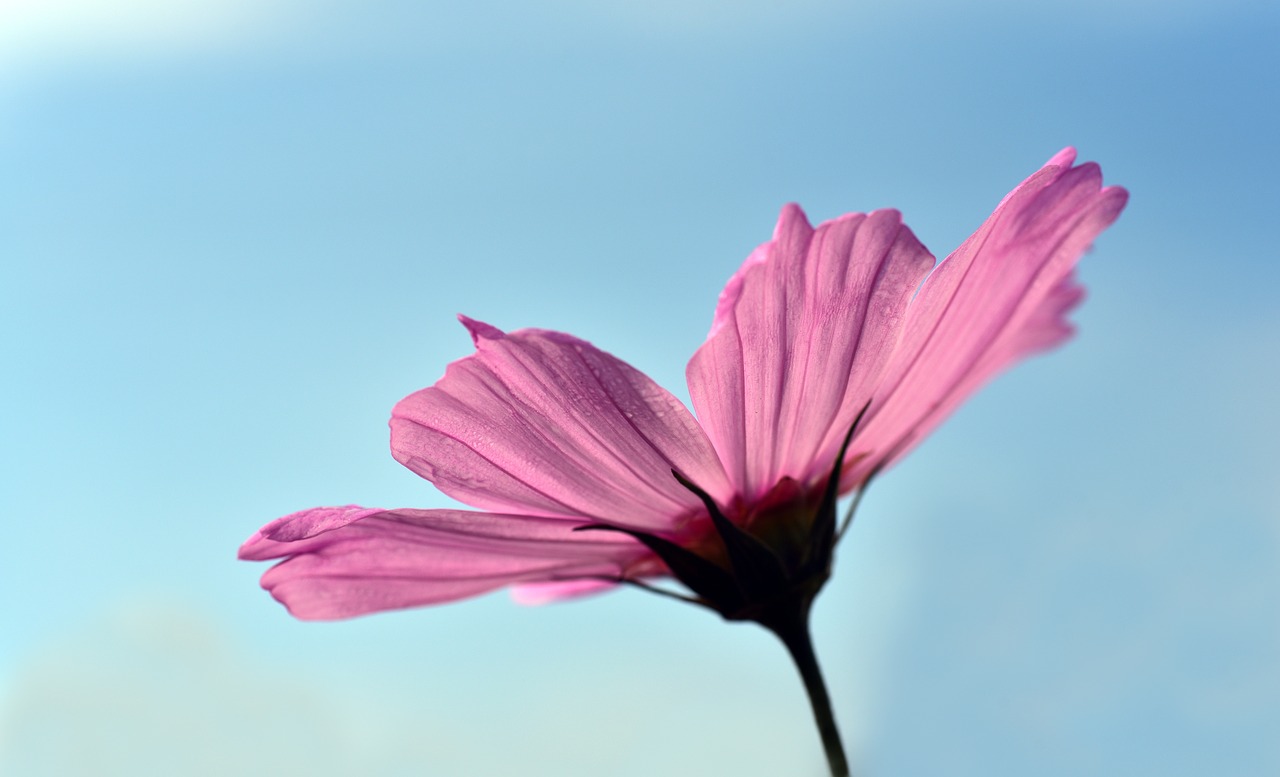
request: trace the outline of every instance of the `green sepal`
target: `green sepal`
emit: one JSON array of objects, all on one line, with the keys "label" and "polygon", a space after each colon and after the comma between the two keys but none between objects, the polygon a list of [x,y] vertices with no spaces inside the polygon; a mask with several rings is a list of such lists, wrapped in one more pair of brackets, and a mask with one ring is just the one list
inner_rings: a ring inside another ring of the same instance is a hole
[{"label": "green sepal", "polygon": [[810,533],[810,551],[806,571],[810,573],[823,573],[830,565],[836,539],[838,494],[845,456],[852,439],[860,423],[871,405],[869,401],[858,413],[843,440],[826,484]]},{"label": "green sepal", "polygon": [[729,520],[723,515],[712,497],[673,468],[672,473],[679,482],[702,500],[725,547],[733,572],[733,576],[740,587],[745,601],[752,601],[771,596],[788,587],[789,579],[784,563],[774,550]]},{"label": "green sepal", "polygon": [[605,524],[592,524],[576,527],[573,531],[596,530],[616,531],[628,535],[642,543],[659,557],[669,568],[673,576],[701,598],[710,607],[724,614],[732,613],[740,609],[745,602],[733,577],[728,571],[697,554],[671,541],[649,533]]}]

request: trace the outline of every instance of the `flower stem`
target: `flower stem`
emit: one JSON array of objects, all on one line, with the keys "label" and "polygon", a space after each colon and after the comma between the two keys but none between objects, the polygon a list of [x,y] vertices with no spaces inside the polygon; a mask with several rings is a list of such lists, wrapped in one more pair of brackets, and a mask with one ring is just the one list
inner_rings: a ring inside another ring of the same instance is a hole
[{"label": "flower stem", "polygon": [[821,737],[832,777],[849,777],[850,771],[835,720],[830,700],[813,647],[808,621],[809,607],[805,606],[784,624],[772,624],[768,626],[782,641],[787,648],[803,680]]}]

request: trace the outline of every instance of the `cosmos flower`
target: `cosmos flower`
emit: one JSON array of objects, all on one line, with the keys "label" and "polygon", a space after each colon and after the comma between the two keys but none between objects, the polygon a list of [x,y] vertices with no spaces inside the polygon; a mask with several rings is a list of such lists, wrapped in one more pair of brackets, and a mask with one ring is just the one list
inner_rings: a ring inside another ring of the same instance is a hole
[{"label": "cosmos flower", "polygon": [[839,496],[857,491],[908,451],[989,378],[1026,356],[1061,344],[1073,331],[1065,316],[1083,297],[1072,273],[1079,257],[1122,210],[1128,195],[1118,187],[1103,187],[1097,164],[1074,165],[1074,149],[1065,149],[1008,194],[982,226],[939,265],[892,209],[846,215],[813,228],[797,205],[784,207],[772,239],[755,250],[721,293],[709,335],[687,365],[688,389],[696,415],[646,375],[589,343],[563,333],[530,328],[508,333],[462,316],[477,351],[451,364],[437,384],[404,398],[391,413],[391,450],[398,461],[473,510],[324,507],[297,512],[266,525],[240,548],[243,560],[284,559],[262,575],[262,586],[301,619],[333,619],[457,600],[507,586],[525,603],[549,601],[672,576],[692,592],[687,598],[733,620],[756,621],[781,636],[802,669],[817,673],[807,630],[809,606],[830,573]]}]

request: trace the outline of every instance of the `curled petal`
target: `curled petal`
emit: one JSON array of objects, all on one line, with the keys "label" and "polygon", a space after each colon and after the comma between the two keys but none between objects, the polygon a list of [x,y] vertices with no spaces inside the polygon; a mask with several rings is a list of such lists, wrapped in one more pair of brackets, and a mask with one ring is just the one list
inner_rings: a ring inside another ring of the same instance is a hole
[{"label": "curled petal", "polygon": [[785,476],[807,484],[826,474],[854,417],[866,405],[899,338],[907,302],[935,261],[893,210],[843,216],[813,229],[799,207],[791,204],[782,210],[773,240],[754,251],[722,293],[708,339],[688,363],[687,378],[694,407],[739,492],[750,502],[759,498]]},{"label": "curled petal", "polygon": [[481,594],[511,584],[574,580],[578,578],[617,577],[649,555],[639,544],[620,535],[597,532],[574,532],[577,521],[556,518],[493,514],[454,510],[385,510],[347,506],[306,510],[271,522],[242,545],[239,558],[250,560],[284,559],[262,575],[262,585],[296,617],[306,620],[331,620],[394,609],[442,603]]},{"label": "curled petal", "polygon": [[856,485],[872,469],[890,464],[922,439],[969,395],[996,374],[1024,357],[1060,344],[1074,331],[1065,316],[1084,296],[1073,277],[1073,268],[1094,239],[1117,218],[1128,197],[1123,188],[1102,186],[1100,169],[1093,163],[1072,167],[1075,150],[1067,148],[1006,196],[984,224],[932,272],[909,307],[903,339],[876,395],[866,424],[855,444],[855,453],[869,453],[845,474],[844,489]]},{"label": "curled petal", "polygon": [[396,405],[391,422],[393,453],[397,460],[455,498],[481,508],[541,515],[578,516],[618,526],[675,533],[702,508],[699,502],[670,475],[679,469],[719,498],[727,500],[732,493],[712,445],[685,406],[636,369],[585,342],[563,333],[527,329],[506,334],[491,326],[463,318],[476,343],[477,353],[453,363],[438,384],[409,396]]}]

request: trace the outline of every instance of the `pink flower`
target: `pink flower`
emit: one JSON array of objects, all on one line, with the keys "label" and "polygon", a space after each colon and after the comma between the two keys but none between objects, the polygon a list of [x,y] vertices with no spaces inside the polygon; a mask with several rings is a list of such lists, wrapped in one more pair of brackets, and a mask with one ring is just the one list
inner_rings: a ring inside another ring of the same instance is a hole
[{"label": "pink flower", "polygon": [[813,228],[795,204],[783,208],[773,239],[755,250],[722,292],[710,333],[686,367],[695,418],[678,399],[631,366],[571,335],[531,328],[509,333],[463,317],[477,352],[450,365],[442,380],[400,401],[391,416],[391,450],[398,461],[477,511],[327,507],[300,511],[264,526],[239,549],[243,560],[283,559],[262,576],[262,586],[301,619],[332,619],[455,600],[512,585],[523,602],[548,601],[672,574],[692,589],[700,602],[731,618],[757,620],[778,631],[772,602],[806,609],[828,575],[836,534],[834,502],[906,453],[984,382],[1019,359],[1062,343],[1073,331],[1065,316],[1083,298],[1072,272],[1079,257],[1122,210],[1128,195],[1118,187],[1104,187],[1096,164],[1073,166],[1074,151],[1067,148],[1008,195],[979,229],[939,266],[892,209],[847,215]]}]

